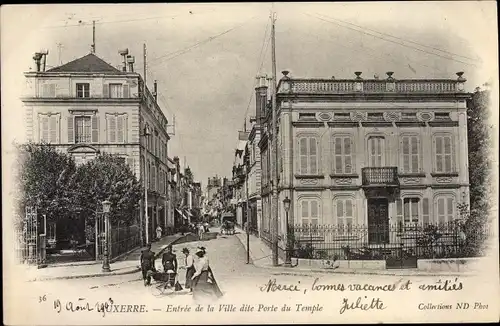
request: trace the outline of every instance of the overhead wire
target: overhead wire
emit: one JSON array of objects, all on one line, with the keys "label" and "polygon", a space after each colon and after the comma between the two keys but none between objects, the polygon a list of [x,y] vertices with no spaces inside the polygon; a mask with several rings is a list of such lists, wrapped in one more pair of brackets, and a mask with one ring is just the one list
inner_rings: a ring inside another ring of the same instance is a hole
[{"label": "overhead wire", "polygon": [[399,42],[385,38],[360,30],[347,26],[345,26],[336,22],[332,21],[313,15],[307,13],[303,13],[306,15],[323,21],[329,23],[335,24],[341,27],[348,29],[377,38],[383,40],[396,44],[409,48],[411,48],[424,53],[437,56],[445,59],[454,61],[468,65],[474,66],[477,67],[477,65],[459,60],[449,57],[435,53],[412,46]]},{"label": "overhead wire", "polygon": [[[123,23],[142,21],[149,20],[159,19],[174,18],[185,15],[197,15],[200,13],[191,13],[185,14],[183,13],[181,14],[165,16],[158,16],[141,18],[112,21],[102,21],[95,19],[91,18],[87,18],[84,20],[79,20],[79,23],[75,24],[68,25],[68,24],[60,25],[46,26],[40,28],[42,29],[61,28],[72,27],[76,27],[88,25],[92,25],[92,21],[95,20],[95,24],[98,25],[106,24]],[[212,12],[215,10],[213,9],[202,13]]]},{"label": "overhead wire", "polygon": [[402,38],[389,34],[381,32],[365,27],[348,22],[340,19],[325,15],[319,14],[318,13],[319,16],[326,17],[339,21],[343,23],[347,24],[363,29],[396,39],[401,40],[405,42],[414,44],[423,47],[425,47],[451,55],[468,59],[475,61],[479,61],[478,60],[473,58],[462,55],[430,46],[410,40]]},{"label": "overhead wire", "polygon": [[244,25],[256,17],[255,15],[246,21],[233,27],[218,34],[209,37],[185,48],[169,53],[160,56],[156,58],[150,59],[148,65],[150,65],[153,61],[152,65],[156,65],[162,62],[170,60],[175,58],[199,46],[212,41]]}]

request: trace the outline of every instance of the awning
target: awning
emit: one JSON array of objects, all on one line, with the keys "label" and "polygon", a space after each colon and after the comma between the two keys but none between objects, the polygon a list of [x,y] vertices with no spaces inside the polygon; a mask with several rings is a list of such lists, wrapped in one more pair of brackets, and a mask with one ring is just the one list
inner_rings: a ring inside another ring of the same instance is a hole
[{"label": "awning", "polygon": [[188,220],[188,218],[181,210],[177,209],[175,210],[182,216],[183,216],[184,219]]}]

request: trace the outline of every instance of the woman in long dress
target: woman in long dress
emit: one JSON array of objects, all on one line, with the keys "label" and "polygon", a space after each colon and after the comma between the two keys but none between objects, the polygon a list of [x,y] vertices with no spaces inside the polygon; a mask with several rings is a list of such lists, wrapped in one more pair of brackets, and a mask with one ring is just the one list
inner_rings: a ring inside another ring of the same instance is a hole
[{"label": "woman in long dress", "polygon": [[187,270],[186,271],[185,287],[186,289],[190,289],[190,292],[192,292],[192,278],[195,272],[194,259],[194,258],[190,253],[188,248],[183,248],[182,252],[185,254],[185,265],[182,267]]},{"label": "woman in long dress", "polygon": [[193,282],[192,285],[193,293],[193,297],[196,301],[203,300],[207,300],[212,301],[222,296],[223,294],[218,286],[212,271],[209,265],[208,260],[205,255],[205,250],[200,249],[195,253],[198,259],[195,263],[195,272],[192,277]]}]

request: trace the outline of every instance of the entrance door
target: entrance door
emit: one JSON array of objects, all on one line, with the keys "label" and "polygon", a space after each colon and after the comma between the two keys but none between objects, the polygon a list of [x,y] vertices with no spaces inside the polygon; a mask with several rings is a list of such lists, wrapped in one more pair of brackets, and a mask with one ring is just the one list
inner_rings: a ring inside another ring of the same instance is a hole
[{"label": "entrance door", "polygon": [[368,139],[368,167],[383,167],[385,164],[385,157],[384,153],[385,149],[385,141],[384,137],[380,136],[373,136]]},{"label": "entrance door", "polygon": [[385,244],[389,243],[389,234],[388,211],[388,198],[373,198],[368,200],[368,238],[369,244]]}]

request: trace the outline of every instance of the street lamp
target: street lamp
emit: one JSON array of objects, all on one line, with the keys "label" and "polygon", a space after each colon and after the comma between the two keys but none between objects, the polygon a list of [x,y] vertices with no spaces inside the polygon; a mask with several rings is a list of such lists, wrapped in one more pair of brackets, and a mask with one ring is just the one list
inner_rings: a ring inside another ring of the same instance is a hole
[{"label": "street lamp", "polygon": [[[147,162],[146,156],[147,151],[145,149],[144,154],[145,152],[144,159],[144,193],[145,221],[145,229],[146,243],[149,243],[149,227],[148,206],[148,188],[147,179],[148,177],[147,172],[148,172],[146,168]],[[148,138],[151,134],[151,132],[147,124],[144,128],[142,136],[146,137],[146,141]],[[141,238],[142,236],[142,220],[141,222]]]},{"label": "street lamp", "polygon": [[109,258],[108,247],[109,217],[110,208],[111,206],[111,202],[107,201],[103,201],[102,204],[103,208],[103,212],[105,219],[105,236],[104,251],[104,255],[102,269],[103,272],[110,272]]},{"label": "street lamp", "polygon": [[291,201],[287,196],[283,201],[283,202],[286,218],[285,223],[286,221],[286,244],[285,261],[284,265],[288,267],[291,267],[291,247],[290,240],[289,219],[289,211],[291,203]]}]

